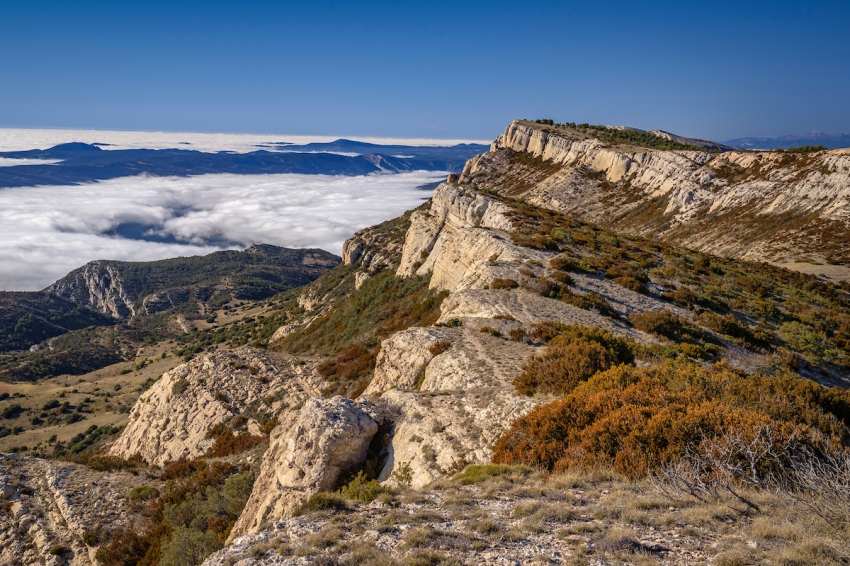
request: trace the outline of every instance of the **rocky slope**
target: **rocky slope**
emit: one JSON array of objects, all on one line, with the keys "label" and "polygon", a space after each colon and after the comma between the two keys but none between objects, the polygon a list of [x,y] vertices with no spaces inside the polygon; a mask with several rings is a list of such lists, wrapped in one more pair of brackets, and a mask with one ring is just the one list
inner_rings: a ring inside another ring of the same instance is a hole
[{"label": "rocky slope", "polygon": [[[429,276],[431,287],[449,292],[435,326],[411,328],[394,334],[382,342],[372,381],[361,396],[392,408],[386,444],[386,456],[379,479],[393,483],[392,473],[400,465],[409,466],[412,486],[419,487],[453,474],[470,464],[488,463],[494,441],[519,417],[544,400],[517,394],[511,382],[542,344],[508,340],[501,336],[517,328],[530,335],[534,324],[545,321],[603,327],[648,344],[656,339],[614,319],[521,289],[499,290],[489,288],[497,278],[543,278],[554,271],[545,264],[558,253],[527,249],[511,243],[508,232],[511,228],[504,205],[486,197],[446,183],[435,190],[430,209],[413,213],[398,263],[398,276]],[[318,475],[305,472],[292,477],[295,460],[326,461],[328,455],[308,456],[318,446],[346,442],[361,448],[370,442],[378,429],[369,425],[370,434],[363,435],[361,409],[349,408],[344,418],[332,412],[320,419],[326,411],[317,400],[274,430],[272,447],[264,460],[257,504],[249,503],[233,534],[246,535],[265,523],[285,517],[312,492],[332,484],[332,480],[311,481],[309,490],[302,482]],[[628,290],[603,278],[576,275],[575,291],[590,290],[603,296],[622,314],[672,308],[668,303]],[[367,247],[357,241],[346,244],[346,261],[364,272],[370,267],[359,262],[375,256],[351,251]],[[337,426],[337,422],[352,423],[346,427]]]},{"label": "rocky slope", "polygon": [[0,505],[5,506],[0,516],[0,564],[13,566],[68,564],[74,566],[89,566],[97,563],[94,556],[101,528],[119,529],[128,527],[141,518],[137,510],[129,504],[127,496],[132,488],[147,481],[155,484],[145,473],[134,475],[124,472],[101,472],[76,464],[3,454],[0,458]]},{"label": "rocky slope", "polygon": [[678,244],[724,256],[784,264],[803,261],[840,264],[850,263],[848,243],[850,215],[850,150],[834,150],[806,154],[734,151],[722,153],[695,151],[660,151],[602,141],[565,126],[548,126],[515,120],[491,146],[491,151],[470,160],[457,181],[513,195],[522,194],[527,201],[628,233],[657,236]]}]

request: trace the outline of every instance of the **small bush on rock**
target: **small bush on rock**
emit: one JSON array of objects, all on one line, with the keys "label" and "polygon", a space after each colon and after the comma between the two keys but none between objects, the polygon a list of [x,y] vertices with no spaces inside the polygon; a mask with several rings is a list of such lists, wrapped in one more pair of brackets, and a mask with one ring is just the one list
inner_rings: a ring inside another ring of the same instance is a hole
[{"label": "small bush on rock", "polygon": [[507,278],[497,278],[492,281],[491,286],[492,289],[514,289],[519,287],[519,283],[513,279]]},{"label": "small bush on rock", "polygon": [[128,496],[130,501],[144,501],[158,497],[160,491],[149,485],[140,485],[132,488]]},{"label": "small bush on rock", "polygon": [[341,495],[337,493],[325,492],[317,492],[309,497],[304,503],[293,512],[293,516],[299,516],[307,512],[324,510],[345,511],[349,509],[346,499]]}]

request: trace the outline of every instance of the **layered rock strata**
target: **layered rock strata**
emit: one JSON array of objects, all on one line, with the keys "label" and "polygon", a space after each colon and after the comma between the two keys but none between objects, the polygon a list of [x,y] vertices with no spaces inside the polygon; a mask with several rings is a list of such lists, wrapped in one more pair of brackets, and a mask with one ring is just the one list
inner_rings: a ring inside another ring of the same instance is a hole
[{"label": "layered rock strata", "polygon": [[[850,228],[850,149],[824,151],[811,154],[731,151],[719,154],[700,151],[662,151],[608,143],[564,129],[550,128],[516,120],[493,142],[490,152],[469,160],[458,182],[522,195],[527,201],[628,233],[653,234],[685,246],[725,256],[778,263],[817,260],[823,263],[848,263],[850,255],[845,236]],[[519,155],[528,156],[535,162],[515,158]]]},{"label": "layered rock strata", "polygon": [[319,394],[324,381],[315,371],[315,363],[245,347],[232,351],[216,351],[199,357],[168,372],[139,398],[130,415],[130,422],[110,450],[110,454],[127,459],[137,455],[156,466],[182,457],[193,458],[203,455],[215,442],[207,433],[211,428],[241,415],[247,420],[246,429],[250,434],[260,434],[255,415],[261,410],[268,414],[277,415]]}]

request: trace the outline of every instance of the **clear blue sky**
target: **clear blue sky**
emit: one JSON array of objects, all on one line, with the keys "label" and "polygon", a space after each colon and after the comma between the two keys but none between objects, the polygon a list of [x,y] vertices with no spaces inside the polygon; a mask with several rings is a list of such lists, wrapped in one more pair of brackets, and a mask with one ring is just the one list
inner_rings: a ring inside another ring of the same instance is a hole
[{"label": "clear blue sky", "polygon": [[0,127],[41,127],[278,133],[364,136],[493,138],[514,117],[550,117],[557,120],[631,125],[720,140],[747,135],[770,136],[819,130],[831,133],[850,132],[850,1],[838,2],[634,2],[324,2],[180,2],[57,2],[0,0]]}]

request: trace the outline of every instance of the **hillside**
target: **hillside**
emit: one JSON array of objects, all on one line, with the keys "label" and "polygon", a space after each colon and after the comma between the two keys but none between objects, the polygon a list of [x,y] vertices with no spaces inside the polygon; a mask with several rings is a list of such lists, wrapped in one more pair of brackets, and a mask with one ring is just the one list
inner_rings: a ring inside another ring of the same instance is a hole
[{"label": "hillside", "polygon": [[38,292],[0,292],[0,352],[29,349],[33,345],[67,332],[93,326],[107,326],[115,323],[113,319],[60,297]]},{"label": "hillside", "polygon": [[208,255],[144,262],[94,261],[74,271],[40,293],[3,293],[0,297],[0,335],[4,336],[7,354],[0,357],[0,379],[8,381],[30,381],[63,374],[79,375],[135,357],[140,346],[180,337],[201,325],[211,326],[216,320],[228,318],[235,305],[250,304],[312,281],[340,262],[337,257],[321,250],[293,250],[267,245],[254,245],[243,251],[222,251]]},{"label": "hillside", "polygon": [[148,262],[94,261],[73,271],[44,290],[47,293],[99,311],[117,318],[125,318],[143,314],[154,314],[189,302],[200,303],[223,304],[231,299],[246,300],[258,300],[310,282],[339,261],[333,254],[317,249],[295,250],[269,245],[254,245],[243,251],[223,251],[204,256],[184,257]]},{"label": "hillside", "polygon": [[581,218],[613,230],[658,238],[683,246],[723,256],[768,262],[843,279],[849,277],[850,249],[848,194],[850,187],[850,149],[804,153],[735,151],[712,154],[658,137],[658,143],[647,133],[629,136],[630,132],[514,121],[493,144],[490,152],[472,159],[458,178],[459,183],[487,189]]},{"label": "hillside", "polygon": [[[342,262],[303,287],[220,312],[146,348],[134,370],[49,379],[0,400],[4,418],[18,426],[1,439],[18,457],[20,476],[1,476],[13,505],[0,518],[0,535],[6,547],[33,560],[52,554],[69,563],[107,566],[170,564],[500,564],[504,563],[821,564],[846,564],[850,532],[847,508],[850,432],[850,286],[766,263],[692,250],[664,239],[623,232],[537,202],[543,174],[590,174],[577,163],[545,159],[497,144],[487,154],[469,161],[462,175],[440,185],[428,202],[396,219],[359,231],[344,244]],[[674,165],[685,156],[724,160],[728,154],[652,148],[682,141],[612,132],[605,142],[589,135],[593,128],[545,125],[561,132],[544,143],[588,147],[585,156],[634,159],[639,183],[644,163]],[[128,496],[103,504],[92,517],[79,511],[94,501],[74,486],[109,482]],[[93,423],[69,439],[61,421],[78,413]],[[517,134],[540,140],[543,125],[515,125]],[[130,327],[159,314],[130,316]],[[27,534],[16,528],[34,510]]]}]

